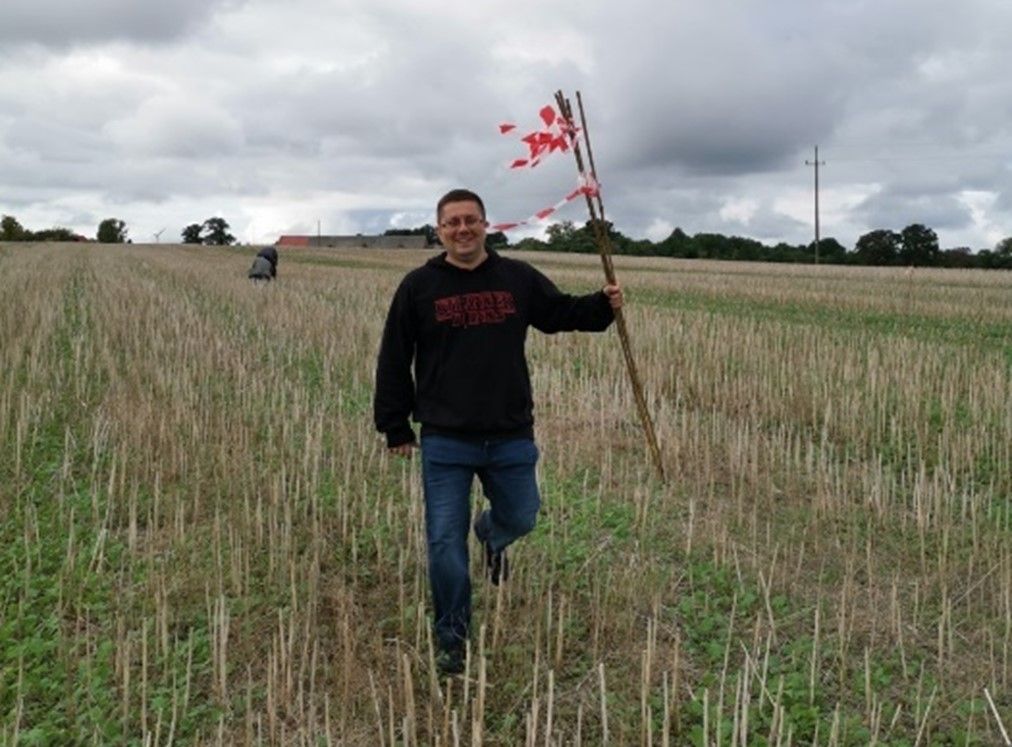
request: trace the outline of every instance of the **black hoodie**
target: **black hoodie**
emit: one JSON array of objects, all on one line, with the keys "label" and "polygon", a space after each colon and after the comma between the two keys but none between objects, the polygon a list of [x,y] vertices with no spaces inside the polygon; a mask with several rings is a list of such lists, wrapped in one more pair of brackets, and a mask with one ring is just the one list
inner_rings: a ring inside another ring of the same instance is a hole
[{"label": "black hoodie", "polygon": [[391,447],[415,441],[408,415],[422,424],[422,433],[440,433],[474,439],[533,435],[533,406],[529,374],[524,349],[528,325],[547,333],[576,330],[603,331],[615,318],[606,295],[600,291],[584,296],[565,295],[544,275],[525,262],[506,258],[489,249],[487,259],[471,271],[447,263],[445,253],[407,274],[396,291],[386,321],[377,367],[374,412],[375,423]]}]

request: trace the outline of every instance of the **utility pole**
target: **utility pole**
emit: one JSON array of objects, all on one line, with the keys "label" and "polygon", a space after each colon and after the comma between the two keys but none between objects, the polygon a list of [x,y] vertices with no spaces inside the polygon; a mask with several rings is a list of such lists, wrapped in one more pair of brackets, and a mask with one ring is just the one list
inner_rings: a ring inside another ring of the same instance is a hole
[{"label": "utility pole", "polygon": [[818,146],[814,145],[814,161],[805,160],[806,165],[814,166],[814,202],[815,258],[815,264],[819,264],[819,248],[820,234],[819,211],[819,165],[825,165],[825,161],[820,161],[818,155]]}]

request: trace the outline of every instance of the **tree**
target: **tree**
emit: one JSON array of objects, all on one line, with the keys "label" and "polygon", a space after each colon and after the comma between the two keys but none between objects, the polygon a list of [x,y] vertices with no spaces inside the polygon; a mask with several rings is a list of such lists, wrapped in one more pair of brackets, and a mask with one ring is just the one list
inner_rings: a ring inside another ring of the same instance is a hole
[{"label": "tree", "polygon": [[182,230],[181,237],[184,244],[201,244],[202,242],[201,236],[202,226],[203,225],[195,223],[187,226]]},{"label": "tree", "polygon": [[76,242],[84,239],[70,229],[62,227],[54,227],[37,231],[31,234],[31,240],[38,241],[65,242]]},{"label": "tree", "polygon": [[1012,269],[1012,237],[1006,237],[996,244],[993,252],[992,263],[992,267],[1004,269]]},{"label": "tree", "polygon": [[546,229],[548,249],[552,251],[588,253],[593,253],[597,252],[594,238],[592,224],[588,221],[584,227],[577,229],[571,221],[563,221],[551,225]]},{"label": "tree", "polygon": [[[597,227],[602,234],[607,236],[614,254],[629,254],[629,246],[634,242],[616,229],[611,221],[597,219]],[[597,253],[599,250],[596,237],[594,220],[588,220],[579,232],[585,238],[578,251],[582,252]]]},{"label": "tree", "polygon": [[548,248],[553,251],[562,251],[564,252],[575,251],[576,235],[577,230],[572,222],[567,220],[559,223],[554,223],[546,228]]},{"label": "tree", "polygon": [[895,264],[901,243],[901,236],[892,230],[880,229],[861,236],[855,246],[854,259],[858,264],[869,265],[888,265]]},{"label": "tree", "polygon": [[942,251],[940,257],[940,263],[942,267],[959,268],[967,268],[976,267],[978,263],[970,248],[966,246],[960,246]]},{"label": "tree", "polygon": [[410,229],[400,228],[394,228],[385,230],[383,235],[390,236],[410,236],[421,235],[425,237],[427,245],[431,246],[436,245],[441,245],[435,227],[430,224],[425,224],[422,226]]},{"label": "tree", "polygon": [[494,247],[506,248],[509,244],[509,240],[505,233],[501,231],[497,231],[486,235],[486,246],[496,248]]},{"label": "tree", "polygon": [[898,253],[898,259],[903,265],[934,266],[939,265],[940,255],[940,250],[936,233],[931,229],[921,224],[912,224],[903,229],[900,235],[901,243]]},{"label": "tree", "polygon": [[544,251],[548,249],[547,243],[539,239],[531,237],[528,237],[520,240],[513,248],[519,251]]},{"label": "tree", "polygon": [[723,258],[741,261],[758,261],[764,258],[764,251],[765,247],[757,240],[737,236],[733,236],[728,241],[727,249],[730,253]]},{"label": "tree", "polygon": [[233,244],[236,240],[235,237],[228,232],[229,226],[228,222],[224,219],[220,217],[213,217],[206,220],[203,225],[203,230],[206,232],[203,237],[203,243],[207,245],[224,246]]},{"label": "tree", "polygon": [[646,238],[639,240],[627,240],[624,247],[623,253],[634,256],[651,256],[657,254],[655,244]]},{"label": "tree", "polygon": [[[782,263],[804,263],[811,262],[814,258],[814,241],[809,246],[813,248],[810,252],[807,247],[800,245],[794,245],[781,241],[769,249],[766,256],[768,261]],[[821,258],[821,242],[820,243],[820,260]]]},{"label": "tree", "polygon": [[127,238],[127,231],[125,222],[115,218],[107,218],[99,224],[96,236],[97,240],[101,243],[124,243]]},{"label": "tree", "polygon": [[825,258],[826,263],[842,263],[846,260],[847,251],[846,247],[834,237],[828,237],[820,240],[820,255]]},{"label": "tree", "polygon": [[[846,248],[836,239],[832,237],[826,237],[819,240],[819,262],[828,264],[844,262],[847,252]],[[814,241],[808,244],[805,248],[805,253],[808,259],[804,261],[813,261],[815,253],[815,246]]]},{"label": "tree", "polygon": [[31,232],[22,227],[17,219],[9,215],[4,215],[0,221],[0,241],[26,241],[31,240],[32,236]]},{"label": "tree", "polygon": [[730,257],[729,244],[729,239],[721,234],[709,233],[696,233],[693,238],[693,243],[700,258],[722,259],[726,259]]},{"label": "tree", "polygon": [[692,256],[692,240],[680,227],[676,227],[671,234],[657,245],[657,252],[663,256],[680,257]]}]

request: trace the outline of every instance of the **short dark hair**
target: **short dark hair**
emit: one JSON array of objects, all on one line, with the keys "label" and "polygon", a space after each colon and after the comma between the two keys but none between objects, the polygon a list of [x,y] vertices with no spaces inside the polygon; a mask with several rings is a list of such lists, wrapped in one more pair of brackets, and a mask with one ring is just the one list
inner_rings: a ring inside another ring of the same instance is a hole
[{"label": "short dark hair", "polygon": [[441,197],[437,204],[437,222],[441,217],[442,210],[446,204],[454,202],[474,202],[478,204],[482,215],[482,219],[486,217],[485,207],[481,198],[475,192],[462,188],[458,188],[450,191]]}]

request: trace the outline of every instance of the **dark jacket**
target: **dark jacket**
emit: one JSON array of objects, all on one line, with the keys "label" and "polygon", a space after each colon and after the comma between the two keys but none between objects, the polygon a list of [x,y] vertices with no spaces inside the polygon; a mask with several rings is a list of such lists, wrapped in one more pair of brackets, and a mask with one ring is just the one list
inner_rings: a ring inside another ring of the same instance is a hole
[{"label": "dark jacket", "polygon": [[273,247],[265,247],[259,251],[255,260],[248,274],[249,278],[266,279],[276,278],[277,274],[278,255],[277,250]]},{"label": "dark jacket", "polygon": [[377,365],[374,416],[376,428],[386,435],[388,447],[412,442],[415,438],[408,416],[422,424],[422,431],[477,438],[533,434],[533,404],[529,373],[524,348],[529,325],[545,333],[574,330],[603,331],[615,317],[603,291],[577,297],[560,292],[550,280],[527,263],[504,257],[489,249],[488,258],[474,270],[464,270],[446,262],[444,253],[406,275],[397,289],[387,317]]}]

